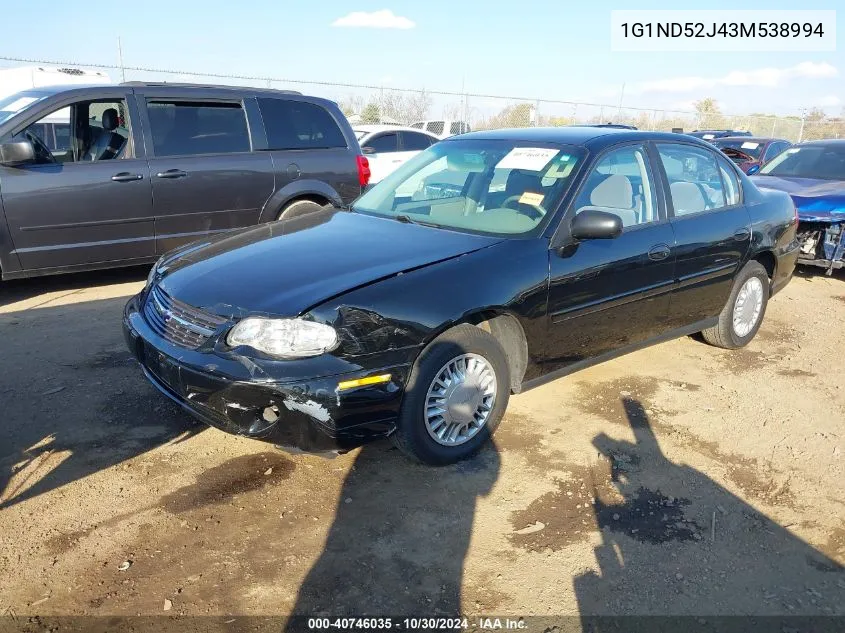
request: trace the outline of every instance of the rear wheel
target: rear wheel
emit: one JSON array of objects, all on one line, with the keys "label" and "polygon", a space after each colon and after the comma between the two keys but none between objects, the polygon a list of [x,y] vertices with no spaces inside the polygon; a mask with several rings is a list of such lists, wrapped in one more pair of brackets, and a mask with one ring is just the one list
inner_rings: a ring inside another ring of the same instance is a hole
[{"label": "rear wheel", "polygon": [[735,349],[747,345],[755,336],[762,322],[768,302],[770,281],[766,270],[758,261],[750,261],[745,265],[737,276],[730,296],[719,317],[718,324],[701,332],[705,340],[712,345],[728,349]]},{"label": "rear wheel", "polygon": [[313,213],[322,209],[324,206],[311,200],[298,200],[290,203],[283,208],[279,214],[277,220],[286,220],[308,214]]},{"label": "rear wheel", "polygon": [[410,375],[395,432],[391,436],[394,444],[410,457],[422,462],[435,465],[454,463],[475,453],[492,435],[503,417],[509,398],[510,377],[507,360],[501,347],[493,336],[475,326],[463,324],[449,330],[437,338],[422,351]]}]

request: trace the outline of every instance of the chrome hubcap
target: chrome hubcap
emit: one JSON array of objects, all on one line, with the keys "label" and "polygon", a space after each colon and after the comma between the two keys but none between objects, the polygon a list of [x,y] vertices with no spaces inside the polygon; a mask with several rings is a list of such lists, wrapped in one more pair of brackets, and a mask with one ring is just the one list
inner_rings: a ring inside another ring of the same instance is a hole
[{"label": "chrome hubcap", "polygon": [[733,312],[733,330],[737,336],[744,337],[748,335],[758,322],[763,307],[763,286],[761,280],[756,277],[751,277],[741,287],[736,299]]},{"label": "chrome hubcap", "polygon": [[425,420],[428,433],[435,441],[444,446],[455,446],[465,443],[477,434],[485,425],[495,403],[497,384],[495,372],[485,358],[475,354],[465,354],[452,359],[441,368],[429,387],[426,398]]}]

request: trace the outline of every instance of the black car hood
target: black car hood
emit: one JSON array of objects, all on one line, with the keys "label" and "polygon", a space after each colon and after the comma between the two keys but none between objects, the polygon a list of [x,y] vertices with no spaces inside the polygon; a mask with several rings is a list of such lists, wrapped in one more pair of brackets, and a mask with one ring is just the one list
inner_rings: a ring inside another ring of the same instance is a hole
[{"label": "black car hood", "polygon": [[227,317],[260,314],[295,316],[334,296],[383,278],[471,252],[499,242],[501,238],[474,235],[401,222],[396,220],[336,210],[326,210],[285,221],[270,223],[242,231],[227,233],[184,248],[162,259],[159,265],[160,287],[172,297],[190,305]]}]

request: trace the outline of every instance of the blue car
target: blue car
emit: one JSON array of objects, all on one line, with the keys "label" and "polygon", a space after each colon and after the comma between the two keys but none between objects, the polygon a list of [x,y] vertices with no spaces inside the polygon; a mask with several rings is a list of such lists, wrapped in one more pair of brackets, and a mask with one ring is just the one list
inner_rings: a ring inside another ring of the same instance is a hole
[{"label": "blue car", "polygon": [[797,263],[822,267],[829,276],[833,270],[845,267],[845,140],[826,140],[799,144],[786,150],[767,163],[753,179],[758,187],[781,190],[790,194],[796,207],[799,219],[798,236],[801,246],[801,252]]}]

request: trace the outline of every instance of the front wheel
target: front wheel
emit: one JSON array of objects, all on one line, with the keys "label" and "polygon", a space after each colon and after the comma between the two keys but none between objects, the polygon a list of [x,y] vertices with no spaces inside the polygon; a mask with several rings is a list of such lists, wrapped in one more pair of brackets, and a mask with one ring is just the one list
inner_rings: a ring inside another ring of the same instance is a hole
[{"label": "front wheel", "polygon": [[701,332],[705,341],[715,346],[727,349],[735,349],[747,345],[757,333],[764,317],[769,297],[770,280],[764,267],[758,261],[750,261],[741,270],[737,276],[730,296],[719,317],[718,324]]},{"label": "front wheel", "polygon": [[449,330],[430,343],[420,355],[410,375],[396,428],[390,439],[409,457],[424,463],[438,465],[453,463],[472,455],[490,438],[503,417],[509,400],[510,380],[508,364],[502,348],[492,335],[472,325],[463,324]]}]

